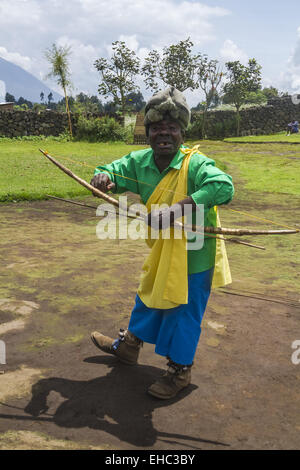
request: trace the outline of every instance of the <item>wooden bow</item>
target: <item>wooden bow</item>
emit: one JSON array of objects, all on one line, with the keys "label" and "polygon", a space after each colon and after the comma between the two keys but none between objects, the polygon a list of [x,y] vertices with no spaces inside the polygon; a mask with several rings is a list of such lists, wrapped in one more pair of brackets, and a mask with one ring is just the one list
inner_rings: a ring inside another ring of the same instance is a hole
[{"label": "wooden bow", "polygon": [[[174,227],[187,230],[189,229],[194,232],[199,233],[204,233],[208,234],[219,235],[248,236],[260,235],[293,234],[298,233],[299,229],[289,230],[262,230],[242,229],[218,227],[198,227],[194,225],[190,226],[184,225],[179,222],[175,222]],[[41,149],[39,149],[43,154],[48,159],[65,173],[87,189],[92,192],[95,196],[100,198],[120,209],[127,211],[126,207],[123,208],[117,200],[96,188],[75,174],[69,169],[63,165],[45,151]],[[232,239],[225,239],[237,243],[240,241]],[[135,217],[144,220],[138,213]],[[263,249],[265,248],[252,245],[257,248]],[[245,242],[240,242],[243,244],[248,244]]]}]

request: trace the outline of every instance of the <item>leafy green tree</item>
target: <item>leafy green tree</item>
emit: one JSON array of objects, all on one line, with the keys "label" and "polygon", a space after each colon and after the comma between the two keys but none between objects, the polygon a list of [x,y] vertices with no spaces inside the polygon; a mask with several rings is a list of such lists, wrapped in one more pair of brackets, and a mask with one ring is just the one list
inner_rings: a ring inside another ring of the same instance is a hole
[{"label": "leafy green tree", "polygon": [[126,96],[130,93],[139,91],[139,87],[136,85],[134,80],[140,69],[140,59],[137,57],[135,52],[129,49],[123,41],[116,41],[112,43],[112,54],[109,60],[103,58],[97,59],[93,66],[100,72],[101,78],[101,82],[98,88],[99,94],[105,97],[112,97],[115,106],[119,106],[123,115],[126,113]]},{"label": "leafy green tree", "polygon": [[15,97],[11,94],[7,92],[5,96],[5,101],[7,102],[11,102],[15,103],[16,102]]},{"label": "leafy green tree", "polygon": [[247,93],[246,97],[245,98],[245,104],[251,104],[262,105],[266,103],[267,102],[267,98],[265,94],[261,91],[263,90],[259,90],[255,92],[254,91]]},{"label": "leafy green tree", "polygon": [[45,104],[41,103],[34,103],[32,109],[35,112],[39,114],[40,112],[45,111],[46,107]]},{"label": "leafy green tree", "polygon": [[271,87],[266,87],[262,89],[262,93],[264,94],[267,99],[279,97],[279,91],[275,87],[269,86]]},{"label": "leafy green tree", "polygon": [[242,65],[239,61],[227,62],[226,65],[227,71],[226,75],[229,81],[223,87],[224,94],[223,101],[225,103],[233,103],[236,109],[237,119],[237,136],[239,136],[240,130],[240,112],[241,106],[245,103],[249,92],[256,92],[260,89],[261,79],[261,66],[257,63],[255,59],[250,59],[247,66]]},{"label": "leafy green tree", "polygon": [[202,139],[204,139],[206,134],[206,124],[207,112],[208,110],[214,102],[215,98],[218,94],[218,88],[221,82],[223,74],[221,68],[218,64],[218,60],[209,60],[205,54],[204,56],[199,56],[197,63],[197,81],[199,86],[203,91],[205,96],[203,114],[201,131]]},{"label": "leafy green tree", "polygon": [[26,98],[20,97],[16,103],[19,106],[24,110],[27,110],[32,108],[33,107],[33,103],[31,101],[24,99]]},{"label": "leafy green tree", "polygon": [[67,94],[67,90],[71,85],[69,65],[69,59],[71,52],[71,48],[67,46],[57,46],[54,43],[50,49],[46,50],[45,55],[51,66],[51,70],[47,76],[47,78],[55,78],[58,85],[62,87],[64,93],[65,99],[66,110],[68,115],[69,127],[70,134],[72,138],[72,128],[68,97]]},{"label": "leafy green tree", "polygon": [[41,103],[44,103],[44,94],[43,90],[40,94],[40,97]]},{"label": "leafy green tree", "polygon": [[141,70],[147,89],[150,89],[153,93],[159,91],[161,81],[164,85],[173,86],[182,92],[188,89],[194,90],[194,89],[198,88],[197,82],[195,79],[196,65],[200,55],[194,55],[192,51],[194,43],[188,38],[174,45],[172,45],[163,49],[162,58],[157,50],[150,51],[150,52],[146,58]]},{"label": "leafy green tree", "polygon": [[131,92],[133,93],[129,93],[126,97],[126,105],[128,110],[130,110],[138,112],[140,111],[145,107],[146,103],[143,96],[141,92]]},{"label": "leafy green tree", "polygon": [[97,96],[89,96],[82,92],[76,96],[74,106],[74,111],[82,114],[93,113],[99,113],[103,112],[103,106],[101,102],[98,98]]},{"label": "leafy green tree", "polygon": [[48,105],[50,108],[51,104],[51,101],[53,101],[53,93],[51,92],[49,93],[47,99],[48,97]]},{"label": "leafy green tree", "polygon": [[[66,102],[65,98],[62,98],[53,109],[55,109],[59,112],[65,112],[66,108]],[[75,101],[74,97],[70,96],[69,98],[68,96],[68,107],[70,112],[73,112],[73,109]]]},{"label": "leafy green tree", "polygon": [[104,104],[104,109],[105,113],[114,114],[116,114],[117,113],[119,108],[118,107],[115,103],[114,101],[109,101]]}]

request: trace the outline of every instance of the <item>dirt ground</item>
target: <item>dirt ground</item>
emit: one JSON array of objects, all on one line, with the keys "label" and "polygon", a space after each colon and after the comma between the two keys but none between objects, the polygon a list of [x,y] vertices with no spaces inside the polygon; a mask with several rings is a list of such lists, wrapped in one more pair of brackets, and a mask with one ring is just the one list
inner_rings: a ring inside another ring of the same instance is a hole
[{"label": "dirt ground", "polygon": [[292,342],[300,339],[300,303],[299,290],[277,291],[272,282],[276,277],[277,264],[259,283],[259,293],[270,300],[233,295],[234,289],[244,293],[248,289],[246,265],[244,278],[234,278],[230,294],[217,290],[212,293],[206,313],[192,376],[192,384],[175,399],[166,401],[157,400],[146,393],[147,388],[165,369],[165,359],[154,354],[154,346],[145,344],[141,352],[139,365],[133,367],[122,365],[113,357],[100,352],[90,341],[90,332],[96,329],[114,337],[120,327],[127,327],[146,250],[143,241],[97,240],[95,233],[97,221],[92,211],[54,201],[3,205],[0,209],[1,236],[0,245],[1,260],[0,275],[0,338],[6,345],[6,364],[0,367],[0,425],[0,449],[120,449],[183,450],[208,449],[212,450],[255,449],[298,449],[300,445],[300,366],[292,363]]}]

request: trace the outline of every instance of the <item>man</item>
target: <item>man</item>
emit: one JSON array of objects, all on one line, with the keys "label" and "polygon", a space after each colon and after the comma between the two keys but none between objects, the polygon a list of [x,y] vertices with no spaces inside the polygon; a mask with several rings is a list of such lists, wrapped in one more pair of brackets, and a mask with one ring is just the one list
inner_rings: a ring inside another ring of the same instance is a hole
[{"label": "man", "polygon": [[[201,330],[201,323],[210,293],[216,258],[216,247],[220,241],[213,237],[206,237],[202,248],[194,250],[187,250],[186,239],[176,240],[173,232],[170,240],[157,239],[147,242],[152,249],[143,267],[143,275],[127,330],[120,331],[120,337],[116,340],[95,331],[91,336],[93,342],[102,351],[115,355],[124,363],[133,365],[137,363],[140,347],[144,341],[155,345],[155,352],[168,358],[168,368],[164,376],[158,379],[147,391],[152,395],[161,399],[173,398],[179,391],[188,386],[191,380],[191,370]],[[169,219],[171,225],[182,216],[182,209],[188,209],[185,213],[192,212],[194,217],[198,206],[202,204],[204,208],[204,226],[217,226],[217,215],[216,206],[229,203],[234,193],[231,177],[215,167],[214,161],[207,158],[198,151],[187,149],[183,144],[186,129],[190,120],[190,110],[182,93],[172,87],[153,96],[146,105],[144,123],[151,148],[133,152],[110,164],[97,168],[91,184],[105,192],[110,190],[116,193],[128,191],[139,194],[148,211],[147,223],[161,230],[164,219]],[[151,204],[167,202],[169,208],[162,210],[151,210]]]},{"label": "man", "polygon": [[300,132],[299,131],[299,125],[298,121],[294,120],[293,120],[288,124],[287,129],[287,134],[285,135],[289,136],[291,134]]}]

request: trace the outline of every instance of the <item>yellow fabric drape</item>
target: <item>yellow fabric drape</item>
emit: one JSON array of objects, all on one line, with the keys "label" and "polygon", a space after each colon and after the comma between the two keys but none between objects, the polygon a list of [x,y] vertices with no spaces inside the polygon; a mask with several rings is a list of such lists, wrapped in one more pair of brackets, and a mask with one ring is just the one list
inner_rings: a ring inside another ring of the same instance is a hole
[{"label": "yellow fabric drape", "polygon": [[[216,288],[224,286],[231,283],[232,281],[231,273],[228,259],[225,244],[225,240],[218,238],[216,240],[216,247],[215,264],[213,277],[212,284],[212,288]],[[217,206],[215,206],[214,209],[217,215],[217,227],[221,227],[220,217],[219,216]]]},{"label": "yellow fabric drape", "polygon": [[[164,230],[160,231],[158,240],[149,238],[151,231],[149,226],[147,244],[152,249],[143,266],[143,271],[141,281],[138,290],[138,295],[146,306],[150,308],[169,309],[188,302],[188,274],[186,238],[183,231],[178,237],[174,237],[174,228],[170,227],[170,237],[165,239],[163,237]],[[151,206],[155,204],[161,205],[166,204],[170,206],[183,199],[182,195],[187,194],[187,182],[189,162],[192,155],[199,150],[197,147],[190,149],[184,149],[185,156],[180,170],[172,169],[166,175],[160,182],[149,198],[146,204],[149,213],[151,210]],[[219,287],[225,283],[231,282],[229,266],[224,241],[217,239],[216,258],[215,270],[213,280],[213,287]],[[219,217],[217,213],[217,219],[219,224]]]},{"label": "yellow fabric drape", "polygon": [[[187,269],[187,261],[186,238],[183,231],[181,235],[181,239],[174,238],[174,228],[170,227],[170,235],[169,239],[162,239],[164,231],[160,231],[158,239],[150,239],[151,229],[148,230],[148,235],[147,244],[151,247],[151,251],[143,266],[143,272],[141,282],[137,293],[145,305],[151,308],[167,309],[176,307],[178,305],[187,303],[188,284]],[[187,179],[189,158],[188,154],[184,159],[180,170],[171,169],[158,185],[147,201],[146,206],[149,213],[151,210],[151,205],[156,204],[160,205],[164,203],[170,206],[183,199],[183,194],[187,194]]]}]

